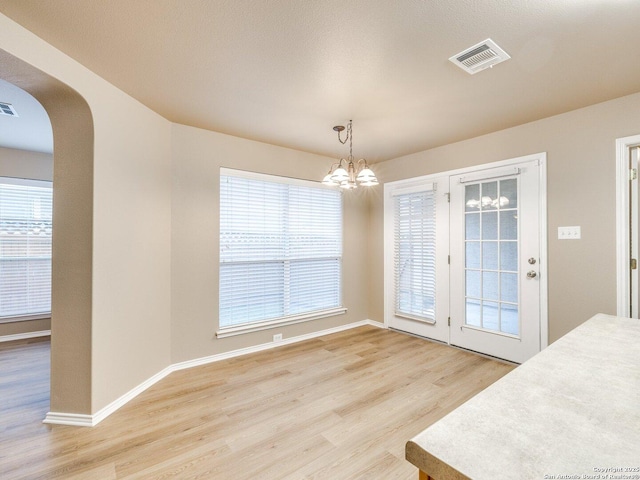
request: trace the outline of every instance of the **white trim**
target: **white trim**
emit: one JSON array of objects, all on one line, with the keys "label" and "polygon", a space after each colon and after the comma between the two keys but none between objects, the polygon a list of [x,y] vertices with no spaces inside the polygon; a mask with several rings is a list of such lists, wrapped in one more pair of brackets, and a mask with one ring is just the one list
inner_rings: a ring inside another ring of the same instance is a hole
[{"label": "white trim", "polygon": [[[290,185],[296,185],[314,188],[325,189],[328,187],[320,182],[297,178],[262,173],[250,171],[233,169],[225,167],[220,167],[220,176],[228,176],[237,177],[267,182],[282,183]],[[341,190],[338,190],[341,194]]]},{"label": "white trim", "polygon": [[216,338],[224,338],[273,328],[305,322],[337,315],[345,314],[348,310],[344,307],[338,307],[333,309],[307,313],[288,317],[283,317],[267,321],[241,324],[239,325],[220,328],[216,333]]},{"label": "white trim", "polygon": [[279,347],[363,326],[368,325],[385,329],[383,324],[368,319],[365,320],[293,337],[276,342],[271,342],[191,360],[177,363],[170,365],[92,415],[55,412],[48,412],[42,423],[77,426],[93,427],[130,401],[141,393],[173,372],[215,362]]},{"label": "white trim", "polygon": [[617,315],[625,317],[630,316],[630,293],[629,276],[630,254],[628,244],[628,240],[630,236],[629,218],[630,214],[629,207],[629,196],[628,157],[630,148],[640,144],[640,134],[616,139],[616,255]]},{"label": "white trim", "polygon": [[539,159],[539,198],[540,202],[539,209],[539,264],[538,268],[539,276],[540,298],[540,351],[544,350],[548,345],[548,333],[549,329],[548,322],[548,237],[547,198],[547,156],[546,152],[538,153]]},{"label": "white trim", "polygon": [[0,336],[0,342],[6,342],[33,338],[51,336],[51,330],[44,330],[42,331],[38,331],[15,334]]},{"label": "white trim", "polygon": [[518,167],[509,166],[511,167],[498,168],[487,171],[482,171],[477,173],[473,172],[467,175],[459,177],[459,183],[463,184],[468,183],[477,182],[490,179],[496,179],[506,177],[510,177],[520,175],[521,169]]},{"label": "white trim", "polygon": [[46,313],[38,314],[34,314],[20,315],[12,316],[0,317],[0,324],[7,323],[16,323],[24,321],[28,321],[46,319],[51,319],[51,312]]},{"label": "white trim", "polygon": [[365,320],[356,322],[298,336],[287,338],[280,341],[262,344],[200,358],[171,365],[175,371],[207,364],[248,354],[262,351],[311,339],[367,325],[375,326],[381,328],[386,328],[383,324],[370,320]]},{"label": "white trim", "polygon": [[26,186],[53,189],[53,182],[50,180],[40,180],[17,177],[0,176],[0,183],[12,185]]},{"label": "white trim", "polygon": [[92,415],[82,414],[76,414],[56,412],[48,412],[42,423],[49,424],[89,427],[95,426]]}]

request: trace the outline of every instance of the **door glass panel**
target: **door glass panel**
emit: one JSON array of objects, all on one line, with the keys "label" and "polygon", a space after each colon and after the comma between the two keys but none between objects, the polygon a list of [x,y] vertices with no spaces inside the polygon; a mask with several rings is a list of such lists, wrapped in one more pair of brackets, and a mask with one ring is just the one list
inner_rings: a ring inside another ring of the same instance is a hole
[{"label": "door glass panel", "polygon": [[500,183],[500,196],[499,201],[501,209],[505,208],[509,208],[513,209],[517,208],[518,204],[517,199],[517,181],[514,177],[513,179],[502,180]]},{"label": "door glass panel", "polygon": [[482,268],[486,270],[498,270],[498,242],[487,242],[482,242],[482,249],[483,253],[482,260]]},{"label": "door glass panel", "polygon": [[517,274],[511,273],[500,273],[501,282],[500,295],[500,300],[508,302],[518,303],[518,293]]},{"label": "door glass panel", "polygon": [[466,243],[466,268],[480,269],[481,266],[480,257],[481,242],[477,242],[470,241]]},{"label": "door glass panel", "polygon": [[499,304],[495,302],[488,302],[484,301],[482,305],[482,327],[490,330],[499,331]]},{"label": "door glass panel", "polygon": [[481,328],[481,304],[480,300],[470,299],[466,299],[466,324],[477,327]]},{"label": "door glass panel", "polygon": [[500,269],[504,271],[517,271],[517,260],[518,252],[517,243],[512,241],[510,242],[506,242],[502,241],[504,242],[500,242]]},{"label": "door glass panel", "polygon": [[465,220],[466,228],[465,226],[466,237],[465,235],[466,240],[476,240],[480,239],[480,213],[470,213],[466,215]]},{"label": "door glass panel", "polygon": [[498,217],[497,212],[482,212],[482,224],[481,228],[482,232],[482,240],[497,240],[498,224]]},{"label": "door glass panel", "polygon": [[480,206],[480,184],[471,185],[465,189],[465,212],[478,211]]},{"label": "door glass panel", "polygon": [[498,272],[489,272],[483,271],[482,276],[482,298],[492,300],[499,300]]},{"label": "door glass panel", "polygon": [[465,269],[466,325],[493,331],[514,335],[519,335],[518,296],[519,290],[518,253],[518,178],[465,185]]},{"label": "door glass panel", "polygon": [[498,206],[498,197],[497,193],[498,183],[496,182],[489,182],[487,183],[483,183],[481,187],[481,204],[482,210],[496,210]]},{"label": "door glass panel", "polygon": [[467,296],[481,298],[481,272],[474,270],[466,270],[466,288]]},{"label": "door glass panel", "polygon": [[518,305],[502,304],[501,306],[500,316],[501,320],[501,331],[505,333],[514,335],[518,335],[519,331]]},{"label": "door glass panel", "polygon": [[507,211],[500,211],[500,240],[517,240],[517,211],[511,210]]}]

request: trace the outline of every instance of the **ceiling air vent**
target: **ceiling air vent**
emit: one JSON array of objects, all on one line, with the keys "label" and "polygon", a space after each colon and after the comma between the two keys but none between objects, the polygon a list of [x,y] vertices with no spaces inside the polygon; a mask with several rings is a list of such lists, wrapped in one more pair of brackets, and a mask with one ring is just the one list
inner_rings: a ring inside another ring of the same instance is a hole
[{"label": "ceiling air vent", "polygon": [[491,39],[487,39],[449,58],[449,60],[470,74],[474,74],[480,71],[509,59],[511,57],[495,43]]},{"label": "ceiling air vent", "polygon": [[12,105],[8,103],[2,102],[0,102],[0,115],[6,115],[11,116],[18,117],[18,115],[16,111]]}]

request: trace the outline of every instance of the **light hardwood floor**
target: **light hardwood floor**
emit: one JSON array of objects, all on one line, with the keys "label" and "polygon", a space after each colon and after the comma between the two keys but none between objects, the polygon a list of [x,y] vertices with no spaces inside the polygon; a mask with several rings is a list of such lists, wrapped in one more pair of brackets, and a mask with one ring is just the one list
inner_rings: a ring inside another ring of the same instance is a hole
[{"label": "light hardwood floor", "polygon": [[49,342],[38,341],[0,346],[0,478],[5,479],[208,479],[235,480],[262,479],[318,479],[417,480],[418,470],[403,458],[406,441],[511,370],[512,366],[414,337],[373,327],[363,327],[291,345],[173,373],[93,428],[43,425],[41,421],[48,410],[48,370]]}]

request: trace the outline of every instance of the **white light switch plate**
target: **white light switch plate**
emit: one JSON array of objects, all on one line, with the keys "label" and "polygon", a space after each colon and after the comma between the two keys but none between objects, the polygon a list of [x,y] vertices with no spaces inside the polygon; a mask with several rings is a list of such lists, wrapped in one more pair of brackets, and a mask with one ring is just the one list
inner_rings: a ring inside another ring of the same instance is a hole
[{"label": "white light switch plate", "polygon": [[581,238],[581,226],[566,226],[564,227],[558,227],[558,239],[565,240],[575,240]]}]

